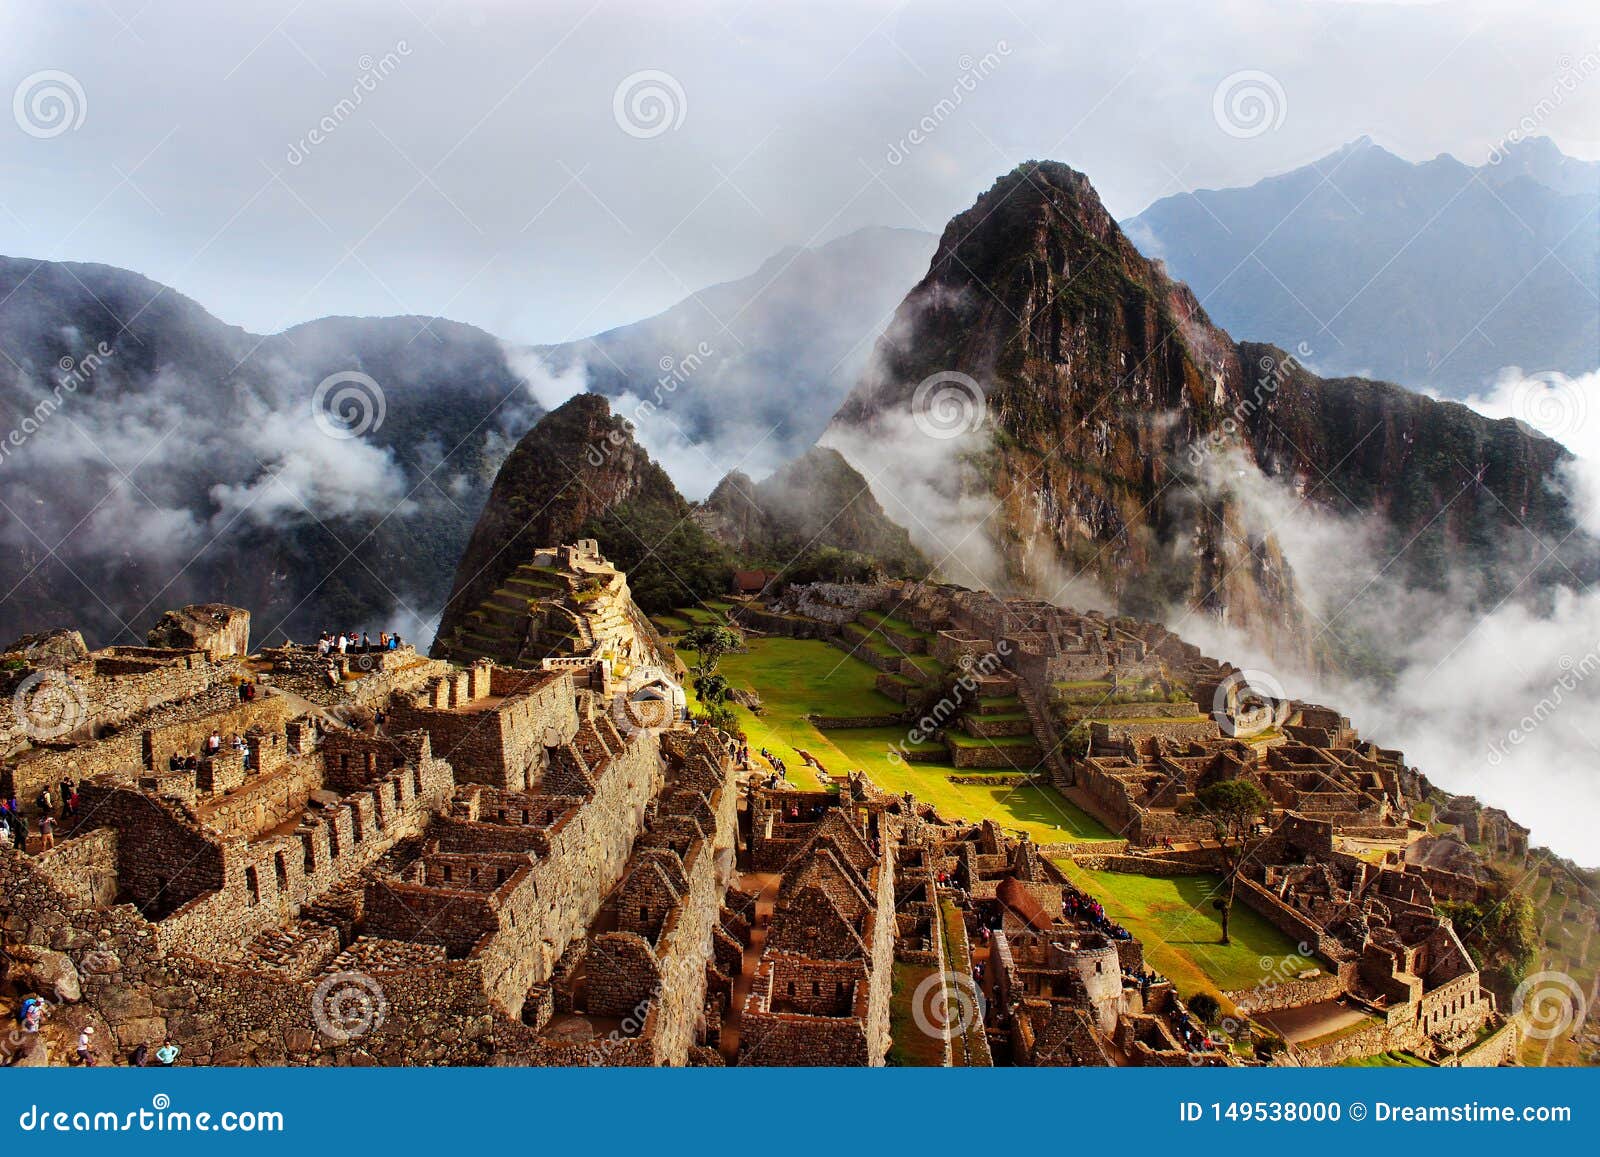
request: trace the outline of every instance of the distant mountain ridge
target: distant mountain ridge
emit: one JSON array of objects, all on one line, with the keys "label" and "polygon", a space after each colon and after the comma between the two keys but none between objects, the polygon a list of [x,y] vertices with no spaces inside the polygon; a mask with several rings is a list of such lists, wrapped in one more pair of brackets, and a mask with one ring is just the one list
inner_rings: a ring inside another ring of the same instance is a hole
[{"label": "distant mountain ridge", "polygon": [[906,290],[922,273],[937,241],[932,235],[909,229],[867,227],[816,247],[783,249],[748,276],[702,289],[663,313],[575,342],[533,349],[558,375],[582,367],[588,388],[613,400],[620,415],[638,421],[645,442],[661,457],[674,448],[675,482],[694,497],[704,496],[731,468],[761,475],[802,453],[813,443],[863,371],[875,340]]},{"label": "distant mountain ridge", "polygon": [[[450,570],[467,541],[462,511],[476,515],[502,454],[541,411],[507,365],[499,340],[473,326],[427,318],[327,318],[263,337],[223,323],[188,298],[145,277],[108,266],[0,258],[0,428],[27,433],[0,464],[0,636],[64,626],[80,627],[95,643],[137,642],[163,608],[217,599],[255,608],[257,637],[311,637],[324,628],[423,631],[446,594]],[[338,373],[366,375],[378,392],[355,380],[321,384]],[[339,414],[358,420],[359,438],[338,425]]]},{"label": "distant mountain ridge", "polygon": [[1567,158],[1547,137],[1528,138],[1496,154],[1496,162],[1472,167],[1448,155],[1411,164],[1364,137],[1311,164],[1242,188],[1202,190],[1165,197],[1122,225],[1134,243],[1192,289],[1214,321],[1239,337],[1303,350],[1302,359],[1325,373],[1378,377],[1452,398],[1473,395],[1503,367],[1577,374],[1600,368],[1600,163]]}]

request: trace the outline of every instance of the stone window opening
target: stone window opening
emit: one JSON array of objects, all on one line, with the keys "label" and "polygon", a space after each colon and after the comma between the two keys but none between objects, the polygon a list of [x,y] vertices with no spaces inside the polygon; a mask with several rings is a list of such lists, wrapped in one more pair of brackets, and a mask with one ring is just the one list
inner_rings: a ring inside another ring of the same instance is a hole
[{"label": "stone window opening", "polygon": [[288,890],[288,876],[285,854],[277,851],[274,855],[274,866],[277,883],[280,893]]},{"label": "stone window opening", "polygon": [[304,859],[304,871],[307,876],[314,874],[316,870],[315,849],[313,838],[309,835],[302,836]]},{"label": "stone window opening", "polygon": [[244,875],[247,893],[247,907],[253,907],[259,905],[261,899],[257,869],[253,866],[245,868]]}]

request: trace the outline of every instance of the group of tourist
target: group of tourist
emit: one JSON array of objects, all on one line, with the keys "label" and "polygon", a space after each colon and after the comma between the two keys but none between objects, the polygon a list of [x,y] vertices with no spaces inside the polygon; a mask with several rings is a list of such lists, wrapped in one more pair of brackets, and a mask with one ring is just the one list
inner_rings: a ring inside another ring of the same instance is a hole
[{"label": "group of tourist", "polygon": [[1063,891],[1063,915],[1066,919],[1085,922],[1114,940],[1132,940],[1132,934],[1126,929],[1108,918],[1101,903],[1092,897],[1075,890]]},{"label": "group of tourist", "polygon": [[404,645],[398,633],[380,632],[378,642],[374,644],[368,632],[363,631],[359,633],[351,631],[343,633],[322,633],[316,646],[320,655],[327,656],[334,653],[341,655],[349,653],[369,653],[395,650]]},{"label": "group of tourist", "polygon": [[[42,788],[35,800],[40,852],[54,847],[55,833],[60,823],[78,816],[80,801],[77,786],[71,777],[66,777],[60,783],[58,792],[53,792],[49,786]],[[26,852],[31,823],[14,795],[0,800],[0,846],[13,846]]]},{"label": "group of tourist", "polygon": [[[22,1036],[21,1049],[30,1051],[50,1009],[49,1003],[37,995],[27,995],[19,1004],[16,1013],[18,1029]],[[146,1044],[141,1043],[129,1054],[129,1064],[134,1067],[145,1067],[153,1064],[163,1067],[173,1066],[180,1054],[180,1047],[169,1039],[153,1050]],[[96,1048],[97,1029],[92,1025],[84,1025],[79,1029],[75,1050],[78,1063],[85,1067],[96,1067],[101,1063]]]},{"label": "group of tourist", "polygon": [[244,734],[231,734],[225,739],[218,731],[213,731],[203,743],[199,756],[182,754],[175,751],[169,756],[168,767],[170,771],[197,770],[202,760],[218,756],[227,751],[239,752],[243,757],[245,768],[252,768],[254,752],[249,740]]},{"label": "group of tourist", "polygon": [[[763,746],[759,753],[775,771],[778,777],[785,779],[787,778],[786,762]],[[767,786],[776,786],[776,782],[769,782]]]}]

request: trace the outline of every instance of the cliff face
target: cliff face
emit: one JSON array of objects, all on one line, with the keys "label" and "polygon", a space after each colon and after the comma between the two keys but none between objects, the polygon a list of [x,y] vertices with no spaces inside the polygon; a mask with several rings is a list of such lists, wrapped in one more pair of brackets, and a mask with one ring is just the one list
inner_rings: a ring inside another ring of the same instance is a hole
[{"label": "cliff face", "polygon": [[[975,433],[943,442],[949,457],[933,460],[932,473],[975,475],[994,495],[982,532],[996,547],[999,584],[1050,596],[1063,573],[1092,575],[1127,611],[1155,618],[1176,605],[1209,610],[1280,644],[1303,636],[1305,606],[1270,526],[1248,508],[1234,479],[1252,466],[1324,506],[1387,515],[1394,542],[1418,536],[1425,549],[1406,551],[1404,566],[1442,581],[1441,565],[1535,554],[1518,521],[1555,541],[1570,528],[1569,513],[1548,485],[1564,451],[1524,429],[1376,382],[1323,382],[1271,347],[1238,344],[1211,323],[1191,292],[1139,254],[1110,217],[1084,175],[1057,163],[1029,163],[1006,175],[946,228],[928,275],[910,292],[877,350],[875,366],[842,407],[825,439],[853,458],[880,455],[894,486],[894,458],[924,455],[942,403],[968,406],[958,419]],[[962,375],[982,397],[963,398],[950,383]],[[935,558],[955,543],[922,544]]]},{"label": "cliff face", "polygon": [[895,574],[926,570],[926,561],[912,544],[907,530],[890,519],[874,496],[865,478],[836,451],[816,446],[757,484],[738,471],[726,476],[696,513],[711,534],[754,563],[784,567],[812,547],[831,547],[868,556]]}]

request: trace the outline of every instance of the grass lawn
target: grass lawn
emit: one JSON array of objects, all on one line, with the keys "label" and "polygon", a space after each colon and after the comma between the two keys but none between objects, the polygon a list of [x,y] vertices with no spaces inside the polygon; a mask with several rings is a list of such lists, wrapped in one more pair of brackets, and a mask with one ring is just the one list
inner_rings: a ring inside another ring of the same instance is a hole
[{"label": "grass lawn", "polygon": [[1174,982],[1183,998],[1202,991],[1219,995],[1224,990],[1250,989],[1270,976],[1260,963],[1267,959],[1274,968],[1282,958],[1298,955],[1297,944],[1239,901],[1234,904],[1230,921],[1230,945],[1220,945],[1220,914],[1211,907],[1221,881],[1215,874],[1157,877],[1082,869],[1069,861],[1057,861],[1077,886],[1099,899],[1110,916],[1143,941],[1147,962]]},{"label": "grass lawn", "polygon": [[676,636],[688,630],[691,624],[685,619],[674,615],[659,614],[651,617],[651,621],[662,634],[668,636]]},{"label": "grass lawn", "polygon": [[1432,1067],[1429,1063],[1410,1053],[1398,1051],[1392,1051],[1369,1056],[1349,1059],[1341,1063],[1339,1067],[1418,1067],[1425,1068]]},{"label": "grass lawn", "polygon": [[[724,655],[718,669],[733,685],[758,691],[765,709],[759,717],[736,705],[734,711],[754,753],[764,746],[786,761],[791,783],[814,791],[821,783],[801,759],[798,750],[810,751],[833,775],[861,769],[883,790],[898,793],[910,791],[948,817],[975,821],[988,818],[1043,843],[1113,838],[1111,832],[1051,788],[951,784],[946,777],[966,773],[947,760],[911,763],[889,757],[899,744],[908,746],[906,728],[889,727],[820,731],[804,718],[809,713],[844,717],[896,713],[902,708],[875,689],[876,669],[821,641],[769,637],[749,639],[749,653]],[[941,744],[924,742],[913,749],[943,750]],[[693,662],[693,653],[682,653],[685,662]]]},{"label": "grass lawn", "polygon": [[936,969],[897,962],[894,966],[890,1005],[890,1027],[892,1041],[888,1056],[888,1064],[900,1067],[942,1067],[944,1063],[943,1039],[925,1033],[916,1023],[913,1007],[913,998],[919,985],[926,979],[937,974]]}]

